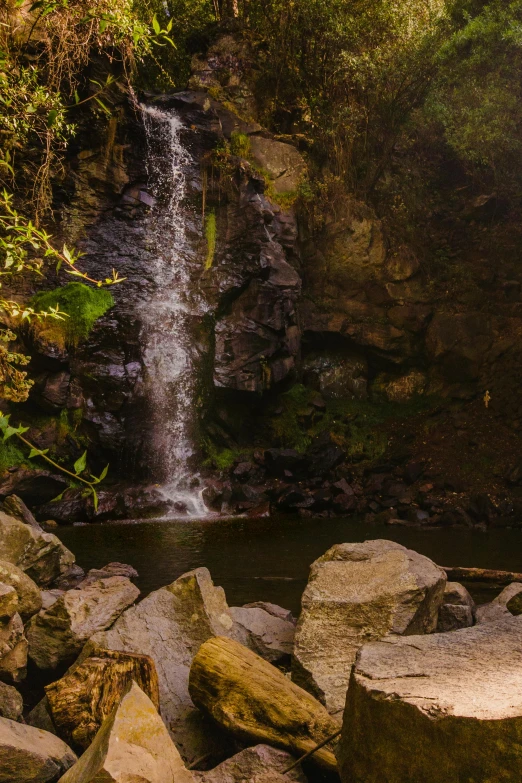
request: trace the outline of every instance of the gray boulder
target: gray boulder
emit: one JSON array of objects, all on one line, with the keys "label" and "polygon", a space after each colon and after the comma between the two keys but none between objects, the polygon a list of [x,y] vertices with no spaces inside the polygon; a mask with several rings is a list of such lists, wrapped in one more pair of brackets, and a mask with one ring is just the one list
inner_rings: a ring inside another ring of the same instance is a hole
[{"label": "gray boulder", "polygon": [[292,669],[292,679],[322,702],[332,714],[340,712],[344,706],[351,669],[358,651],[363,644],[390,634],[408,635],[431,632],[435,630],[446,583],[446,573],[429,559],[398,544],[384,539],[361,543],[336,545],[312,564],[308,583],[302,598],[302,609],[296,631]]},{"label": "gray boulder", "polygon": [[32,618],[26,629],[29,646],[29,655],[40,669],[54,669],[61,663],[71,659],[78,655],[86,641],[95,633],[109,628],[121,614],[127,608],[135,601],[139,594],[140,590],[125,577],[115,576],[93,582],[80,589],[73,589],[66,592],[47,608],[42,610]]},{"label": "gray boulder", "polygon": [[278,141],[258,136],[250,136],[251,156],[258,167],[268,174],[273,183],[275,193],[286,193],[296,191],[306,174],[307,166],[302,156],[294,146]]},{"label": "gray boulder", "polygon": [[410,637],[390,637],[364,646],[359,654],[349,686],[342,733],[337,754],[342,783],[470,783],[484,783],[519,780],[522,767],[522,691],[520,687],[522,636],[522,620],[512,617],[499,623],[489,623],[447,633]]},{"label": "gray boulder", "polygon": [[497,622],[515,615],[522,614],[522,583],[513,582],[504,588],[498,596],[491,602],[477,607],[476,614],[477,623],[480,624],[488,622]]},{"label": "gray boulder", "polygon": [[77,759],[71,749],[61,740],[57,737],[44,731],[4,718],[0,718],[0,783],[45,783],[54,781],[74,764]]},{"label": "gray boulder", "polygon": [[[223,762],[213,769],[206,772],[192,772],[194,779],[203,783],[242,783],[256,779],[258,775],[278,776],[295,761],[294,757],[285,751],[277,749],[267,745],[261,744],[246,749]],[[284,776],[282,780],[306,783],[307,780],[302,771],[300,765]]]},{"label": "gray boulder", "polygon": [[296,626],[296,620],[291,611],[273,603],[262,601],[258,601],[246,604],[245,604],[243,608],[259,608],[264,610],[273,616],[292,623]]},{"label": "gray boulder", "polygon": [[248,646],[266,660],[275,664],[292,655],[295,632],[295,627],[294,623],[270,613],[260,607],[231,607],[230,612],[235,623],[248,635],[249,641]]},{"label": "gray boulder", "polygon": [[75,560],[74,556],[61,542],[55,535],[44,532],[0,511],[0,559],[10,562],[17,566],[40,586],[47,586],[55,579],[66,572],[73,564]]},{"label": "gray boulder", "polygon": [[456,582],[448,582],[445,588],[443,602],[440,608],[439,613],[437,627],[437,632],[446,632],[468,627],[474,625],[476,609],[475,604],[471,596],[464,586]]},{"label": "gray boulder", "polygon": [[21,694],[13,687],[2,682],[0,682],[0,717],[6,718],[17,722],[22,717],[23,707],[23,700]]},{"label": "gray boulder", "polygon": [[103,723],[92,743],[76,764],[61,777],[59,783],[144,783],[193,783],[193,777],[183,764],[180,756],[152,702],[134,682],[123,697],[119,705]]},{"label": "gray boulder", "polygon": [[190,764],[202,756],[215,753],[219,760],[228,741],[214,729],[195,708],[189,696],[188,685],[190,666],[193,658],[203,643],[213,636],[237,636],[237,632],[222,589],[214,586],[207,568],[199,568],[183,575],[173,583],[150,594],[136,606],[125,611],[110,630],[95,634],[82,652],[82,658],[87,656],[96,645],[110,649],[147,654],[155,661],[159,681],[161,714],[183,758]]},{"label": "gray boulder", "polygon": [[42,608],[42,599],[40,591],[38,587],[32,579],[23,571],[15,565],[5,560],[0,560],[0,582],[12,586],[16,591],[18,598],[18,611],[25,623],[32,615],[37,613]]}]

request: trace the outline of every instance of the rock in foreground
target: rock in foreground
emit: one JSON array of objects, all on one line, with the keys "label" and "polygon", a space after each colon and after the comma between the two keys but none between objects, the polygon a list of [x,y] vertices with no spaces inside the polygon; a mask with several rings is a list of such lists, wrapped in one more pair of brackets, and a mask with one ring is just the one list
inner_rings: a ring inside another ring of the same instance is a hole
[{"label": "rock in foreground", "polygon": [[0,717],[0,783],[44,783],[55,780],[75,763],[77,757],[64,742],[57,737],[44,731]]},{"label": "rock in foreground", "polygon": [[211,636],[231,634],[234,624],[222,589],[214,586],[207,568],[200,568],[183,575],[173,583],[150,594],[136,606],[126,610],[110,630],[95,634],[85,649],[84,655],[88,655],[93,646],[148,655],[155,661],[159,681],[161,713],[184,759],[190,763],[216,749],[217,761],[222,759],[223,738],[214,739],[213,727],[204,724],[201,714],[194,708],[188,692],[189,671],[193,657],[204,642]]},{"label": "rock in foreground", "polygon": [[81,589],[69,590],[47,609],[43,610],[31,619],[27,629],[27,636],[29,643],[29,655],[40,669],[54,669],[61,663],[78,655],[86,641],[95,633],[109,628],[124,610],[134,602],[139,594],[140,590],[125,577],[116,576],[98,580]]},{"label": "rock in foreground", "polygon": [[134,783],[193,783],[192,775],[184,766],[178,752],[152,702],[136,684],[132,684],[119,705],[103,723],[92,744],[75,765],[60,779],[59,783]]},{"label": "rock in foreground", "polygon": [[364,643],[382,638],[388,633],[405,635],[431,633],[435,629],[446,582],[446,573],[427,558],[386,539],[361,543],[336,545],[312,564],[309,581],[302,598],[302,611],[298,622],[295,639],[292,679],[315,696],[333,713],[341,711],[344,707],[350,672],[357,652]]},{"label": "rock in foreground", "polygon": [[[189,684],[190,694],[195,704],[221,726],[240,740],[249,744],[257,742],[267,743],[300,756],[309,751],[336,732],[338,726],[319,702],[284,676],[282,672],[236,641],[223,637],[217,637],[209,640],[201,646],[192,664]],[[314,754],[313,760],[330,771],[336,771],[335,757],[326,745]]]},{"label": "rock in foreground", "polygon": [[338,756],[342,783],[484,783],[519,780],[522,767],[522,691],[520,687],[522,636],[522,620],[512,618],[498,623],[492,623],[447,633],[409,638],[388,637],[384,641],[366,645],[360,652],[350,683]]},{"label": "rock in foreground", "polygon": [[45,688],[50,717],[59,735],[72,744],[85,748],[89,746],[103,722],[117,705],[134,680],[151,700],[155,708],[159,710],[159,689],[157,675],[154,663],[149,656],[106,650],[97,650],[95,654],[87,658],[74,667],[61,679],[52,683]]},{"label": "rock in foreground", "polygon": [[74,564],[75,557],[62,543],[55,535],[44,532],[0,511],[0,559],[8,561],[27,573],[30,578],[40,586],[45,586],[64,573]]}]

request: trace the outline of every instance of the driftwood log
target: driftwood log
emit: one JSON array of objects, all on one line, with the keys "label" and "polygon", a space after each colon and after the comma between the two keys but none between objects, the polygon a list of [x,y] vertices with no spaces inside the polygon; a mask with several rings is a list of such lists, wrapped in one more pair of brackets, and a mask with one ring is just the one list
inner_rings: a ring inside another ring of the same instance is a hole
[{"label": "driftwood log", "polygon": [[499,584],[509,584],[513,582],[522,582],[522,573],[513,572],[490,569],[459,567],[442,567],[450,581],[468,581],[487,582]]},{"label": "driftwood log", "polygon": [[[305,691],[293,683],[276,668],[237,642],[225,637],[213,637],[203,644],[194,658],[190,672],[189,687],[190,696],[197,707],[224,728],[243,741],[254,743],[265,743],[288,751],[298,756],[310,751],[337,731],[339,726],[320,703]],[[333,771],[337,769],[335,755],[329,747],[322,747],[311,757],[322,767]]]},{"label": "driftwood log", "polygon": [[94,653],[68,672],[64,677],[45,687],[53,722],[60,736],[69,743],[84,748],[88,747],[105,719],[119,702],[133,680],[148,696],[159,711],[159,684],[154,662],[149,656],[102,649],[96,649]]}]

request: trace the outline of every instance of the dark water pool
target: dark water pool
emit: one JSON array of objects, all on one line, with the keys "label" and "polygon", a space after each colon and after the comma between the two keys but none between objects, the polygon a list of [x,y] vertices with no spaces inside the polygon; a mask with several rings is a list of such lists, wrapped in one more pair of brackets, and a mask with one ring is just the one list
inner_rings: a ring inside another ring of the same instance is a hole
[{"label": "dark water pool", "polygon": [[[424,530],[370,525],[351,519],[321,520],[306,520],[291,518],[274,518],[261,520],[149,521],[95,524],[60,528],[57,532],[63,543],[75,553],[78,563],[85,568],[99,567],[111,561],[127,562],[139,571],[137,583],[144,594],[171,582],[183,573],[196,567],[207,566],[215,583],[224,587],[230,606],[257,600],[272,601],[297,612],[311,562],[336,543],[361,541],[376,538],[391,539],[430,557],[441,566],[473,566],[522,571],[522,532],[515,530],[497,530],[488,533],[456,529]],[[487,593],[473,585],[477,600],[487,600]]]}]

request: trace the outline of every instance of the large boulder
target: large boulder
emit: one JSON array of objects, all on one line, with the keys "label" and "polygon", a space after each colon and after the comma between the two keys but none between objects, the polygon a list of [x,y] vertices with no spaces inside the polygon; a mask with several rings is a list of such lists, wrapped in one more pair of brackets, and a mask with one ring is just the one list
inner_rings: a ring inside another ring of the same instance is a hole
[{"label": "large boulder", "polygon": [[40,669],[52,669],[78,655],[86,641],[95,633],[109,628],[126,608],[136,601],[140,591],[127,577],[115,576],[93,582],[80,589],[73,589],[66,592],[47,609],[43,609],[31,619],[27,627],[27,636],[29,643],[29,655]]},{"label": "large boulder", "polygon": [[0,682],[0,717],[7,718],[11,720],[18,721],[22,717],[23,707],[23,700],[21,694],[13,687],[2,682]]},{"label": "large boulder", "polygon": [[152,702],[136,684],[132,683],[130,688],[121,701],[102,725],[93,742],[77,763],[61,777],[59,783],[97,783],[103,781],[110,783],[193,783],[192,775],[184,766],[180,756]]},{"label": "large boulder", "polygon": [[30,617],[38,612],[42,607],[42,598],[40,590],[32,579],[23,571],[12,563],[5,560],[0,560],[0,582],[12,586],[16,591],[18,598],[18,612],[24,621],[27,621]]},{"label": "large boulder", "polygon": [[[259,744],[244,750],[223,762],[212,770],[205,772],[193,772],[194,779],[203,783],[244,783],[253,779],[258,775],[275,775],[280,774],[294,763],[295,758],[287,752],[264,744]],[[297,781],[301,783],[307,783],[300,766],[297,766],[282,779]]]},{"label": "large boulder", "polygon": [[44,783],[54,781],[74,764],[76,760],[76,756],[64,742],[50,733],[4,718],[0,718],[0,783]]},{"label": "large boulder", "polygon": [[110,630],[95,634],[86,646],[82,657],[88,655],[94,646],[149,655],[155,662],[159,681],[161,714],[183,758],[191,763],[202,756],[213,753],[221,760],[224,742],[203,719],[192,703],[188,690],[189,673],[192,660],[202,644],[213,636],[235,635],[234,624],[222,588],[214,586],[207,568],[200,568],[183,575],[171,584],[150,594],[136,606],[125,611]]},{"label": "large boulder", "polygon": [[260,607],[231,607],[230,611],[235,623],[240,626],[248,636],[250,641],[249,647],[255,651],[262,657],[274,664],[290,657],[292,653],[295,630],[295,626],[293,622],[274,615]]},{"label": "large boulder", "polygon": [[482,783],[519,780],[522,767],[522,692],[520,686],[522,623],[517,617],[503,621],[447,633],[405,638],[393,637],[363,647],[354,668],[348,694],[338,757],[341,780],[345,783]]},{"label": "large boulder", "polygon": [[250,150],[253,161],[269,178],[276,193],[291,193],[296,191],[306,174],[307,166],[302,156],[294,146],[282,142],[259,136],[250,136]]},{"label": "large boulder", "polygon": [[440,608],[437,626],[437,632],[446,632],[468,627],[474,624],[476,609],[473,599],[465,587],[457,582],[448,582],[444,592],[443,602]]},{"label": "large boulder", "polygon": [[388,634],[408,635],[434,632],[446,582],[446,573],[429,559],[398,544],[384,539],[361,543],[336,545],[312,564],[308,583],[302,598],[302,609],[295,636],[292,679],[319,699],[331,713],[339,713],[343,709],[351,669],[358,651],[363,644],[379,639]]},{"label": "large boulder", "polygon": [[40,586],[45,586],[64,573],[74,564],[75,557],[54,534],[42,532],[38,529],[0,511],[0,559],[11,562],[23,571]]}]

